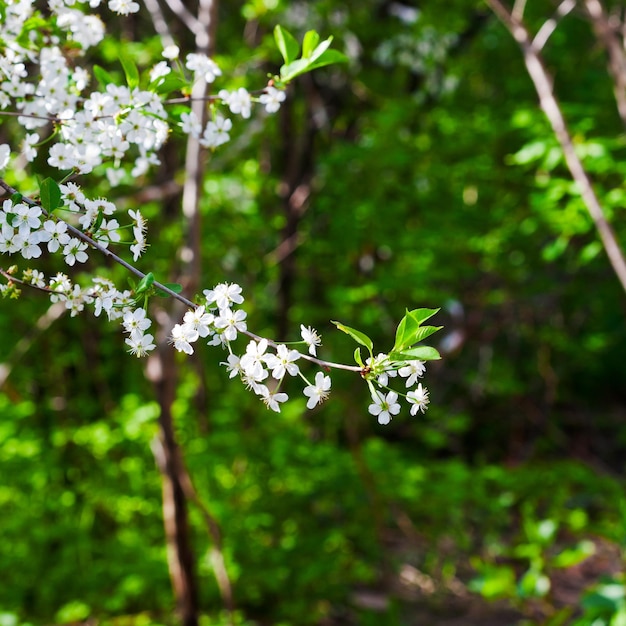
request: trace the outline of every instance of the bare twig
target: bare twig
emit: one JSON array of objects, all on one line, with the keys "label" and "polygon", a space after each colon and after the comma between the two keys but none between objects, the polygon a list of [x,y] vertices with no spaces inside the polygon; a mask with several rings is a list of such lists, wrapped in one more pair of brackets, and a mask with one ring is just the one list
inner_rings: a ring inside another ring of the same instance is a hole
[{"label": "bare twig", "polygon": [[553,90],[553,79],[544,64],[539,51],[533,45],[531,36],[526,26],[507,10],[501,0],[487,0],[487,3],[508,29],[521,48],[528,73],[539,97],[540,105],[550,123],[563,152],[566,163],[574,180],[578,186],[580,194],[599,234],[606,253],[615,273],[623,288],[626,292],[626,260],[614,232],[605,215],[586,171],[577,154],[558,101]]},{"label": "bare twig", "polygon": [[557,9],[553,17],[547,20],[541,27],[535,36],[532,43],[533,47],[538,51],[542,50],[549,38],[556,29],[561,19],[570,13],[576,7],[576,0],[563,0]]}]

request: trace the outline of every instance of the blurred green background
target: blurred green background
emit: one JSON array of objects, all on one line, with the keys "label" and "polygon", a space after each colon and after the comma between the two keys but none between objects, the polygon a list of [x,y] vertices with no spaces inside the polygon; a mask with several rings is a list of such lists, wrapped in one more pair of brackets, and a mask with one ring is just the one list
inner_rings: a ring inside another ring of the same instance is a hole
[{"label": "blurred green background", "polygon": [[[279,115],[238,126],[234,140],[213,156],[205,172],[202,205],[203,288],[228,280],[243,285],[250,328],[264,336],[298,339],[300,322],[323,333],[322,359],[350,362],[354,344],[330,324],[332,318],[367,332],[381,351],[389,349],[404,308],[443,307],[433,321],[446,327],[433,339],[445,358],[426,369],[432,405],[424,416],[399,415],[385,428],[367,413],[368,390],[358,376],[336,372],[330,400],[308,413],[298,387],[280,415],[267,410],[219,367],[221,351],[199,346],[193,358],[179,358],[175,430],[199,495],[221,526],[227,570],[234,586],[237,623],[261,625],[566,624],[617,626],[626,624],[623,558],[626,536],[624,461],[626,457],[625,299],[560,155],[514,41],[484,4],[468,0],[434,2],[252,0],[220,3],[216,58],[226,76],[257,86],[281,63],[270,36],[277,23],[299,36],[313,27],[351,58],[348,66],[329,67],[298,79]],[[52,319],[45,297],[32,292],[0,306],[0,541],[0,625],[74,623],[134,625],[175,623],[161,508],[161,478],[151,451],[159,410],[142,362],[126,354],[120,328],[89,315]],[[545,51],[576,144],[621,241],[626,241],[625,134],[617,115],[604,52],[585,20],[574,12],[558,28]],[[173,136],[159,172],[120,192],[119,206],[142,209],[149,220],[150,249],[139,267],[167,280],[182,237],[177,187],[184,179],[183,145]],[[189,508],[203,625],[228,624],[211,565],[211,545],[199,509]],[[133,16],[118,24],[140,68],[157,61],[162,47],[147,17]],[[546,1],[529,3],[530,25],[539,25],[554,6]],[[111,40],[96,61],[114,68],[118,45]],[[11,132],[11,123],[3,121],[0,136]],[[47,260],[46,274],[62,268]],[[93,191],[110,193],[103,181]]]}]

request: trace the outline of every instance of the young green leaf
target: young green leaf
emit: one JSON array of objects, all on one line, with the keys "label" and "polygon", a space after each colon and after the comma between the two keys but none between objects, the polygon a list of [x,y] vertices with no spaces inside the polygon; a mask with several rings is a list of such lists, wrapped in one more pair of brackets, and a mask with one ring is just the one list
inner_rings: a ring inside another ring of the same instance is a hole
[{"label": "young green leaf", "polygon": [[[177,283],[163,283],[163,285],[175,293],[181,293],[183,288],[181,284]],[[157,289],[156,295],[162,297],[170,297],[170,294],[160,289]]]},{"label": "young green leaf", "polygon": [[188,82],[181,77],[176,75],[168,75],[158,81],[157,83],[156,92],[161,95],[163,95],[182,90],[183,87],[187,86]]},{"label": "young green leaf", "polygon": [[135,291],[135,295],[138,296],[143,293],[149,290],[153,284],[155,279],[153,273],[149,272],[141,279]]},{"label": "young green leaf", "polygon": [[286,64],[290,63],[297,59],[300,47],[296,39],[285,29],[278,25],[274,28],[274,36],[276,44]]},{"label": "young green leaf", "polygon": [[120,56],[119,59],[124,71],[126,78],[128,87],[132,89],[138,86],[139,82],[139,73],[137,67],[133,61],[129,58],[124,56]]},{"label": "young green leaf", "polygon": [[296,77],[308,71],[310,63],[309,59],[300,59],[282,66],[280,70],[280,78],[282,82],[288,83]]},{"label": "young green leaf", "polygon": [[417,321],[418,325],[420,325],[425,321],[436,314],[440,310],[439,308],[435,309],[422,308],[411,311],[407,311],[407,315],[409,315]]},{"label": "young green leaf", "polygon": [[316,55],[315,60],[311,60],[308,70],[309,71],[325,66],[338,63],[347,63],[349,59],[347,56],[337,50],[330,49],[323,52],[318,58]]},{"label": "young green leaf", "polygon": [[366,347],[372,356],[373,343],[371,339],[363,333],[359,331],[346,326],[336,321],[331,322],[336,325],[338,329],[342,331],[350,336],[358,343]]},{"label": "young green leaf", "polygon": [[414,318],[409,315],[409,311],[407,310],[405,315],[400,322],[396,331],[395,343],[392,351],[401,351],[416,342],[412,340],[419,327],[419,323]]},{"label": "young green leaf", "polygon": [[317,46],[320,38],[318,33],[313,30],[309,30],[305,35],[303,39],[302,50],[302,58],[310,58]]},{"label": "young green leaf", "polygon": [[407,345],[412,345],[421,341],[422,341],[436,332],[440,330],[444,326],[420,326],[415,333],[412,342]]},{"label": "young green leaf", "polygon": [[361,356],[361,350],[358,346],[355,350],[354,355],[355,362],[362,368],[365,367],[364,363]]},{"label": "young green leaf", "polygon": [[393,361],[420,360],[426,361],[433,360],[437,360],[441,359],[440,353],[434,348],[430,346],[419,346],[401,351],[393,351],[389,354],[389,358]]},{"label": "young green leaf", "polygon": [[57,208],[61,205],[61,192],[58,184],[52,178],[45,178],[40,184],[40,193],[41,205],[48,213],[52,213]]},{"label": "young green leaf", "polygon": [[90,230],[94,233],[98,231],[104,220],[104,214],[102,210],[99,210],[95,221],[93,225]]}]

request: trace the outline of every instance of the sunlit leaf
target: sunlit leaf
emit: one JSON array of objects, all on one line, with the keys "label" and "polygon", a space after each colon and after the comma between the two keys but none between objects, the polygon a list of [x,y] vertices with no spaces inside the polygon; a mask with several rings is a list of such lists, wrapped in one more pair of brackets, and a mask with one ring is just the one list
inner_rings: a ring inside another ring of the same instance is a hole
[{"label": "sunlit leaf", "polygon": [[286,64],[290,64],[297,59],[300,47],[296,39],[285,29],[279,25],[277,25],[274,30],[274,36],[276,44]]},{"label": "sunlit leaf", "polygon": [[352,337],[358,343],[366,347],[372,355],[373,342],[368,336],[363,333],[359,331],[346,326],[341,323],[336,321],[331,322],[336,325],[338,329],[342,331]]},{"label": "sunlit leaf", "polygon": [[45,178],[40,184],[40,193],[41,205],[49,214],[61,205],[61,193],[60,188],[57,182],[50,178]]}]

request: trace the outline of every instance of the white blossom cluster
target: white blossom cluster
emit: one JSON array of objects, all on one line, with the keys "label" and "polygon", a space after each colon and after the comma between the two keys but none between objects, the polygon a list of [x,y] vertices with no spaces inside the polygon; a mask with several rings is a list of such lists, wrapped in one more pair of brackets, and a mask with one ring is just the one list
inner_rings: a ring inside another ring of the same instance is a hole
[{"label": "white blossom cluster", "polygon": [[[379,424],[386,425],[391,421],[392,417],[400,412],[401,406],[398,400],[400,394],[388,388],[389,378],[399,376],[406,379],[406,389],[414,386],[418,378],[422,377],[425,371],[425,363],[419,360],[403,361],[399,364],[390,360],[389,355],[382,353],[366,361],[368,381],[372,398],[372,403],[368,408],[369,413],[377,417]],[[429,402],[428,391],[420,382],[416,388],[403,395],[409,404],[411,415],[415,415],[419,412],[425,413]],[[381,388],[376,389],[374,384]]]},{"label": "white blossom cluster", "polygon": [[[163,53],[166,60],[155,64],[148,72],[150,82],[147,89],[109,83],[100,90],[93,88],[90,72],[77,63],[77,54],[98,44],[105,35],[104,23],[98,16],[84,13],[100,4],[99,0],[90,0],[89,4],[80,0],[49,0],[50,28],[33,30],[29,22],[36,14],[34,0],[0,0],[0,7],[5,9],[6,15],[0,29],[0,109],[19,113],[18,121],[24,130],[21,153],[31,163],[45,145],[48,165],[60,170],[87,174],[102,165],[111,186],[119,185],[126,177],[137,178],[159,163],[158,152],[168,138],[171,122],[159,89],[166,77],[174,71],[183,82],[191,84],[199,79],[211,84],[222,72],[215,62],[203,54],[192,53],[185,56],[184,65],[178,61],[179,49],[170,45]],[[231,92],[223,89],[212,100],[210,119],[202,129],[192,113],[184,113],[173,121],[185,132],[197,137],[206,148],[215,148],[229,141],[232,121],[217,110],[219,104],[227,106],[232,113],[249,119],[253,101],[261,103],[268,112],[276,112],[285,98],[285,92],[269,85],[255,98],[243,87]],[[109,9],[123,15],[139,11],[139,4],[128,0],[109,0]],[[129,171],[123,166],[128,160],[132,164]]]},{"label": "white blossom cluster", "polygon": [[[225,347],[229,352],[225,365],[230,374],[230,378],[239,377],[247,387],[260,397],[269,409],[280,413],[280,405],[288,400],[288,395],[281,388],[286,377],[300,377],[307,384],[302,393],[308,398],[307,406],[310,410],[328,398],[331,385],[330,377],[318,371],[312,384],[301,371],[297,362],[303,356],[300,352],[283,344],[276,344],[263,338],[250,339],[244,355],[239,356],[233,352],[231,343],[237,339],[239,333],[247,333],[246,312],[234,307],[244,302],[241,286],[234,284],[222,283],[209,290],[204,290],[205,301],[202,305],[189,311],[184,315],[182,324],[178,324],[172,329],[171,341],[177,350],[189,354],[194,354],[192,344],[200,338],[208,339],[207,345]],[[301,326],[302,343],[307,345],[310,354],[315,355],[317,346],[321,345],[321,338],[315,330],[309,327]]]},{"label": "white blossom cluster", "polygon": [[[230,91],[223,88],[207,98],[208,117],[203,123],[192,109],[170,116],[167,105],[182,101],[165,99],[171,74],[188,94],[199,80],[211,85],[223,73],[215,61],[203,54],[191,53],[181,59],[177,46],[166,47],[160,60],[142,77],[131,62],[121,62],[127,85],[116,85],[104,69],[93,68],[100,87],[79,61],[85,51],[101,42],[105,35],[104,21],[89,12],[100,5],[100,0],[48,0],[45,13],[35,10],[35,0],[0,0],[0,114],[14,117],[22,131],[20,153],[7,144],[0,144],[0,174],[12,161],[17,170],[43,156],[49,166],[62,171],[61,182],[42,180],[40,201],[22,197],[2,179],[1,186],[12,195],[0,204],[0,254],[19,255],[25,260],[38,259],[45,252],[60,256],[69,267],[85,264],[94,249],[143,276],[108,248],[127,245],[135,263],[146,249],[146,221],[138,208],[129,210],[120,224],[120,215],[114,203],[105,198],[89,198],[71,177],[95,172],[106,176],[111,187],[141,176],[160,163],[158,154],[174,126],[197,141],[211,151],[228,142],[234,124],[228,114],[249,120],[254,103],[260,103],[268,114],[278,111],[286,95],[271,82],[256,96],[242,87]],[[239,307],[244,301],[240,285],[223,283],[203,292],[204,302],[187,310],[181,323],[174,326],[170,339],[176,350],[191,355],[199,338],[229,351],[225,365],[231,378],[237,377],[272,410],[279,413],[288,396],[284,390],[289,378],[302,379],[307,408],[312,409],[329,397],[332,379],[322,371],[317,371],[312,383],[299,368],[305,359],[326,369],[337,367],[359,373],[366,380],[373,399],[368,411],[385,425],[400,411],[399,394],[388,387],[389,377],[405,377],[408,390],[424,372],[423,361],[393,361],[384,353],[368,360],[365,367],[337,365],[318,359],[316,350],[322,343],[317,331],[301,325],[301,341],[295,342],[309,353],[256,336],[247,330],[246,313]],[[37,269],[25,269],[18,279],[16,266],[0,271],[8,282],[0,285],[0,294],[17,298],[20,283],[47,292],[52,303],[62,303],[73,317],[90,305],[95,315],[121,321],[129,352],[141,358],[156,348],[146,304],[154,292],[145,275],[142,288],[121,291],[108,278],[92,277],[89,286],[81,286],[61,271],[48,278]],[[404,394],[413,415],[428,408],[428,392],[421,384]],[[108,0],[108,9],[124,16],[139,11],[139,4],[132,0]],[[234,353],[232,344],[242,334],[250,338],[243,354]],[[191,306],[191,302],[180,295],[178,299]],[[191,97],[181,99],[191,104]]]},{"label": "white blossom cluster", "polygon": [[[15,202],[11,199],[4,200],[0,209],[0,253],[13,254],[18,253],[26,260],[38,258],[42,255],[42,246],[46,246],[48,252],[62,254],[67,265],[73,266],[77,263],[85,263],[88,258],[88,243],[70,232],[70,222],[74,221],[81,232],[87,234],[103,248],[107,248],[109,244],[121,242],[120,225],[117,219],[111,217],[116,211],[115,204],[104,199],[88,199],[77,184],[71,182],[60,186],[63,211],[68,212],[68,217],[64,220],[46,214],[41,207],[33,203]],[[139,210],[128,210],[134,239],[128,242],[135,262],[146,248],[146,222]],[[4,146],[0,146],[0,170],[2,167],[2,150]]]}]

